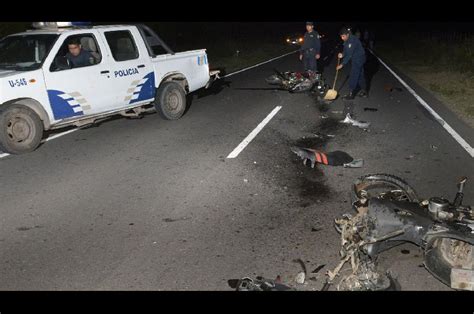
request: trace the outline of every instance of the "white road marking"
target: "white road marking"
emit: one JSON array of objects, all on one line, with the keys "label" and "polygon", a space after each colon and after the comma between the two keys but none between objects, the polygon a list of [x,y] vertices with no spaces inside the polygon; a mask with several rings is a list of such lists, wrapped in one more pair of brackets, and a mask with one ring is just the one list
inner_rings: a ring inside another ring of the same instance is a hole
[{"label": "white road marking", "polygon": [[368,50],[377,58],[379,62],[387,68],[389,72],[391,72],[397,79],[420,103],[441,125],[467,152],[470,156],[474,158],[474,150],[455,130],[437,113],[403,80],[389,67],[370,49]]},{"label": "white road marking", "polygon": [[248,67],[226,75],[221,77],[222,78],[228,77],[234,75],[251,69],[262,65],[273,61],[284,57],[291,54],[295,53],[300,50],[295,50],[295,51],[279,56],[268,60],[252,66]]},{"label": "white road marking", "polygon": [[74,128],[76,129],[73,129],[60,133],[54,135],[49,137],[42,141],[42,143],[58,138],[71,133],[76,131],[80,129],[78,128]]},{"label": "white road marking", "polygon": [[[80,129],[79,128],[75,128],[61,133],[56,134],[45,139],[40,142],[43,143],[60,137],[71,133],[76,131]],[[6,153],[2,153],[1,155],[0,153],[0,158],[3,158],[8,156],[11,154]]]},{"label": "white road marking", "polygon": [[227,157],[228,158],[236,158],[245,148],[256,136],[265,126],[278,112],[282,107],[283,106],[278,106],[273,109],[261,123],[243,140]]}]

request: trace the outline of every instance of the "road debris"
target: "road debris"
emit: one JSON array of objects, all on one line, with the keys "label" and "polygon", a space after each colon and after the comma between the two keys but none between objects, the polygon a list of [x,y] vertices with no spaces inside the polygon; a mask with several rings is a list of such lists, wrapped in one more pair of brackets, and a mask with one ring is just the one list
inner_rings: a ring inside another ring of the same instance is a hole
[{"label": "road debris", "polygon": [[323,286],[321,290],[322,291],[328,291],[331,284],[328,279]]},{"label": "road debris", "polygon": [[279,283],[282,281],[277,277],[278,281],[269,279],[267,279],[259,276],[254,279],[247,277],[240,279],[232,279],[228,280],[228,285],[237,291],[284,291],[295,290],[295,289],[286,285]]},{"label": "road debris", "polygon": [[379,110],[376,108],[366,107],[365,106],[364,111],[371,111],[375,112]]},{"label": "road debris", "polygon": [[431,150],[435,151],[439,148],[438,147],[434,145],[430,145]]},{"label": "road debris", "polygon": [[317,132],[319,133],[315,133],[314,136],[318,138],[324,139],[333,138],[335,137],[335,135],[329,134],[324,134]]},{"label": "road debris", "polygon": [[451,288],[455,289],[464,290],[474,291],[474,270],[462,269],[457,268],[453,268],[451,271],[450,277],[451,283]]},{"label": "road debris", "polygon": [[353,119],[350,113],[347,113],[347,114],[344,120],[340,121],[341,123],[350,124],[357,127],[364,129],[367,129],[370,125],[370,123],[368,122],[362,121],[358,121]]},{"label": "road debris", "polygon": [[307,274],[307,269],[305,263],[299,258],[292,261],[296,263],[297,263],[301,266],[302,270],[297,274],[295,278],[295,282],[299,284],[304,284]]},{"label": "road debris", "polygon": [[299,284],[304,284],[305,282],[305,278],[306,276],[304,272],[299,272],[295,278],[295,282]]},{"label": "road debris", "polygon": [[323,268],[327,265],[325,264],[321,265],[319,265],[316,269],[311,272],[312,274],[316,274],[317,273]]},{"label": "road debris", "polygon": [[170,218],[164,218],[163,221],[166,222],[173,222],[185,220],[191,219],[191,217],[181,217],[183,218],[178,218],[174,219]]},{"label": "road debris", "polygon": [[305,264],[302,259],[299,258],[292,261],[295,263],[298,263],[301,267],[303,271],[306,275],[307,271],[307,269]]},{"label": "road debris", "polygon": [[[326,165],[337,166],[342,166],[347,165],[353,162],[355,160],[350,155],[345,152],[341,151],[336,151],[328,153],[323,153],[319,151],[310,148],[306,148],[294,146],[290,149],[303,160],[303,164],[306,165],[308,159],[313,169],[316,163],[321,163]],[[360,164],[360,160],[356,160],[356,166]]]},{"label": "road debris", "polygon": [[385,88],[384,86],[385,91],[389,92],[393,92],[395,90],[401,92],[403,91],[403,89],[399,87],[395,87],[391,85],[387,84],[386,86],[385,84]]},{"label": "road debris", "polygon": [[346,168],[359,168],[363,167],[364,163],[364,160],[362,159],[356,159],[352,161],[353,162],[343,164],[343,167]]}]

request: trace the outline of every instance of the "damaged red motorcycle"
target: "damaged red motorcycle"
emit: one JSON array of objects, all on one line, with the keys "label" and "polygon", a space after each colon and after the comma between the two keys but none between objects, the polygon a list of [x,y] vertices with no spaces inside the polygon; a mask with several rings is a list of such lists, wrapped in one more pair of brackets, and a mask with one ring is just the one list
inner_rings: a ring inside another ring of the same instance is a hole
[{"label": "damaged red motorcycle", "polygon": [[278,71],[279,70],[274,69],[275,74],[270,76],[271,77],[266,78],[266,82],[271,85],[277,85],[284,89],[288,90],[291,93],[300,93],[309,91],[313,91],[319,96],[323,98],[329,87],[326,83],[321,73],[312,71],[302,72],[294,72],[288,71],[283,73]]}]

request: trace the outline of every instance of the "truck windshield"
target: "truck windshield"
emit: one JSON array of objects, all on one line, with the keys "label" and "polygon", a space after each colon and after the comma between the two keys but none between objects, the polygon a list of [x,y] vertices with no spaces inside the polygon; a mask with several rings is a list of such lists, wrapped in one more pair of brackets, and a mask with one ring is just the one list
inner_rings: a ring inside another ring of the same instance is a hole
[{"label": "truck windshield", "polygon": [[59,35],[55,34],[39,34],[35,35],[15,35],[6,37],[0,40],[0,69],[8,69],[20,71],[25,71],[34,70],[40,68]]}]

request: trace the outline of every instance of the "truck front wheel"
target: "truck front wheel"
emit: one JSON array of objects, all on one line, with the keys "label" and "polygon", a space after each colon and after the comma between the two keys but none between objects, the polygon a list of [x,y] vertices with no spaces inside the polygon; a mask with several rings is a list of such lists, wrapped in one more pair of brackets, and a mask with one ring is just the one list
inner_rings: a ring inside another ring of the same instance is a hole
[{"label": "truck front wheel", "polygon": [[157,89],[157,96],[155,100],[155,107],[156,109],[164,119],[171,120],[177,120],[183,115],[186,108],[186,96],[185,92],[182,87],[178,83],[174,82],[165,82]]},{"label": "truck front wheel", "polygon": [[43,134],[43,125],[38,115],[28,107],[20,104],[12,104],[0,109],[0,151],[6,152],[12,154],[20,154],[30,152],[36,149],[40,144]]}]

